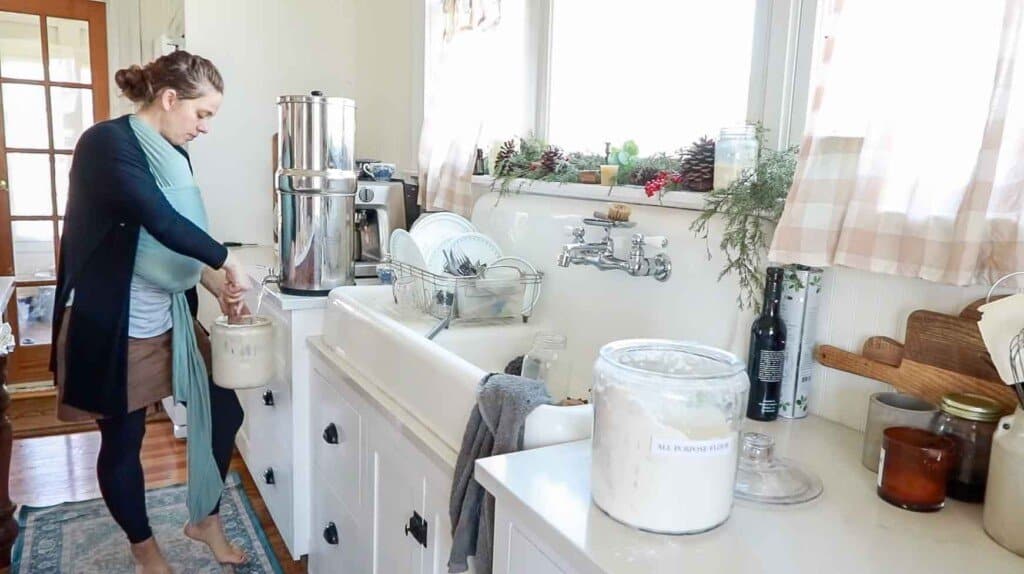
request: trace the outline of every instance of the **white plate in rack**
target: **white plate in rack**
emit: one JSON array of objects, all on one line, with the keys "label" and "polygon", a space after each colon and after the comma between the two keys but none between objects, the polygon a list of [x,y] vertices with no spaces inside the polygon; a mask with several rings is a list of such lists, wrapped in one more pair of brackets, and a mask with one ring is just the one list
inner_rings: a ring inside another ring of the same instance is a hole
[{"label": "white plate in rack", "polygon": [[392,233],[390,239],[390,255],[392,259],[422,269],[426,268],[425,260],[422,252],[416,241],[412,238],[411,234],[403,229],[395,229]]},{"label": "white plate in rack", "polygon": [[446,212],[438,212],[421,217],[412,226],[410,233],[418,245],[425,259],[429,262],[436,248],[447,240],[460,235],[478,232],[474,224],[465,218],[454,213]]},{"label": "white plate in rack", "polygon": [[463,254],[474,264],[482,263],[488,265],[502,257],[502,250],[495,242],[485,235],[478,233],[465,233],[449,238],[437,246],[427,259],[427,268],[432,272],[439,274],[445,274],[446,253],[450,253],[454,250]]}]

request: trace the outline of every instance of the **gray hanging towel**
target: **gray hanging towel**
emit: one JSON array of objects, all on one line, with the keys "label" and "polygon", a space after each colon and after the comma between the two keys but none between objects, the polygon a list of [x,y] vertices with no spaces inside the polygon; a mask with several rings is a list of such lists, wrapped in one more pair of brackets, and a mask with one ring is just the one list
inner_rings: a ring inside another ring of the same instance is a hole
[{"label": "gray hanging towel", "polygon": [[475,556],[476,574],[490,574],[492,567],[494,499],[473,477],[475,459],[521,451],[526,417],[538,406],[552,402],[543,382],[516,376],[501,374],[491,374],[484,378],[478,389],[477,401],[466,427],[453,478],[449,512],[452,525],[453,542],[448,565],[449,573],[459,573],[468,571],[468,556]]}]

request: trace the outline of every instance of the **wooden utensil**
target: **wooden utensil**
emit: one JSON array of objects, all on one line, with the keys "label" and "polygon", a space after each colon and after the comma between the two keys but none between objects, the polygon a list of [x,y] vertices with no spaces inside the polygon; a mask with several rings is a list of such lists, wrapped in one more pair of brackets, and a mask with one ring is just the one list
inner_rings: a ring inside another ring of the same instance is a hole
[{"label": "wooden utensil", "polygon": [[972,392],[994,399],[1004,406],[1008,412],[1018,404],[1015,394],[1007,385],[954,372],[931,365],[920,363],[905,356],[897,367],[828,345],[821,345],[816,348],[815,358],[822,365],[874,379],[891,385],[898,390],[921,398],[934,404],[938,404],[944,394],[951,392]]},{"label": "wooden utensil", "polygon": [[918,310],[911,313],[907,322],[904,357],[905,359],[986,380],[1002,385],[1003,383],[988,357],[988,352],[980,333],[976,321],[926,310]]},{"label": "wooden utensil", "polygon": [[899,366],[904,356],[904,345],[897,341],[888,337],[880,336],[872,336],[867,339],[862,348],[862,353],[864,357],[895,367]]},{"label": "wooden utensil", "polygon": [[961,311],[959,315],[961,318],[970,320],[976,322],[981,320],[982,313],[979,311],[979,307],[990,301],[995,301],[1010,295],[994,295],[990,300],[986,300],[986,298],[979,298],[969,304]]}]

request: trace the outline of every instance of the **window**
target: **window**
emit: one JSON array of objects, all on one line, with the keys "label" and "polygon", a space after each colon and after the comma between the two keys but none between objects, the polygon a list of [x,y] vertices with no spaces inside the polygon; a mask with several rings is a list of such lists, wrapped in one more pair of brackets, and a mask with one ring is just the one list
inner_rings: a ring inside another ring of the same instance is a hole
[{"label": "window", "polygon": [[547,140],[570,150],[601,152],[607,140],[617,145],[630,138],[637,142],[643,156],[659,151],[670,152],[704,135],[716,138],[721,127],[742,123],[747,119],[749,86],[757,0],[677,1],[653,0],[553,0],[551,12],[549,114]]}]

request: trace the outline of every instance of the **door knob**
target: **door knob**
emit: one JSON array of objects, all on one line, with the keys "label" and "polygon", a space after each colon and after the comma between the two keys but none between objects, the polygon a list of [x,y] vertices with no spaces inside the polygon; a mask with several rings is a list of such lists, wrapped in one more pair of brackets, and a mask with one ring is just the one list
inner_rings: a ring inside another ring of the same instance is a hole
[{"label": "door knob", "polygon": [[325,427],[322,436],[324,441],[329,444],[339,444],[339,433],[337,427],[334,423],[331,423]]},{"label": "door knob", "polygon": [[269,485],[273,485],[276,484],[276,481],[273,469],[269,468],[264,471],[263,476],[265,483]]},{"label": "door knob", "polygon": [[7,180],[0,180],[0,191],[8,191],[8,184]]},{"label": "door knob", "polygon": [[273,390],[268,390],[263,393],[262,398],[265,406],[274,406],[275,404]]},{"label": "door knob", "polygon": [[326,542],[331,545],[337,545],[339,542],[339,538],[337,528],[334,522],[329,522],[327,526],[323,532],[323,537]]}]

